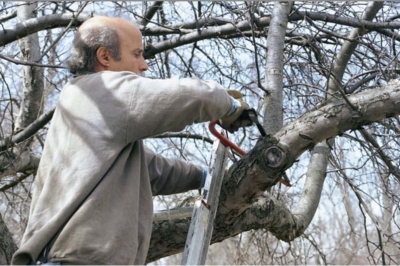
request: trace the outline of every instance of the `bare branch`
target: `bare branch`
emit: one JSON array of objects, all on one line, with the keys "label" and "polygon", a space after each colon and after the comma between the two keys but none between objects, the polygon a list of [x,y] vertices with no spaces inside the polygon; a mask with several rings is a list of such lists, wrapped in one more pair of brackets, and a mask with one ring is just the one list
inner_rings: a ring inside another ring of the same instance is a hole
[{"label": "bare branch", "polygon": [[142,20],[140,23],[141,25],[145,27],[150,21],[152,18],[161,7],[162,7],[163,1],[156,1],[147,9],[146,13],[142,19]]},{"label": "bare branch", "polygon": [[400,170],[392,164],[392,160],[390,158],[382,149],[374,137],[370,134],[368,132],[366,129],[360,129],[359,131],[368,142],[375,148],[378,153],[380,157],[387,166],[389,169],[390,173],[394,175],[398,180],[400,183]]},{"label": "bare branch", "polygon": [[[74,13],[72,14],[56,14],[48,15],[36,18],[29,19],[15,25],[11,28],[0,30],[0,47],[33,33],[38,32],[45,29],[49,29],[68,26],[68,25],[75,26],[79,26],[83,22],[91,17],[91,15],[85,14],[80,14],[77,17]],[[71,25],[71,20],[73,22]]]},{"label": "bare branch", "polygon": [[167,133],[159,135],[154,136],[151,138],[177,138],[190,139],[201,140],[211,144],[213,144],[213,140],[210,139],[210,138],[200,135],[195,134],[191,134],[190,132],[186,133]]},{"label": "bare branch", "polygon": [[54,108],[50,110],[41,115],[38,119],[28,126],[23,130],[19,132],[10,138],[7,138],[1,141],[0,142],[0,151],[3,151],[31,137],[46,124],[50,121],[54,113],[55,109],[56,108]]},{"label": "bare branch", "polygon": [[333,15],[327,13],[319,12],[312,12],[295,10],[289,17],[289,21],[295,21],[306,18],[306,17],[310,18],[315,21],[321,21],[338,24],[340,25],[349,26],[357,28],[362,28],[368,30],[372,30],[374,31],[382,29],[400,29],[400,22],[373,22],[363,19],[344,17]]},{"label": "bare branch", "polygon": [[36,62],[25,61],[14,59],[10,57],[3,55],[0,54],[0,58],[8,61],[15,64],[19,65],[32,66],[39,67],[56,68],[63,69],[67,69],[67,67],[63,66],[50,65],[44,64],[34,63]]},{"label": "bare branch", "polygon": [[17,10],[14,10],[14,11],[1,17],[0,18],[0,23],[6,22],[8,20],[15,18],[17,15]]}]

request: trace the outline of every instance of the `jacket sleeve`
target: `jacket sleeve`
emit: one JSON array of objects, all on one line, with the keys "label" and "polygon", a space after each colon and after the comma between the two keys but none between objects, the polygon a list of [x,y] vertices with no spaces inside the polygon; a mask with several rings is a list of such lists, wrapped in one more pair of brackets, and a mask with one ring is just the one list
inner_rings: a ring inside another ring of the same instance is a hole
[{"label": "jacket sleeve", "polygon": [[146,157],[152,190],[153,195],[167,195],[184,192],[199,188],[202,177],[202,168],[195,165],[178,159],[166,158],[156,154],[148,148],[145,147]]},{"label": "jacket sleeve", "polygon": [[[228,114],[232,107],[232,103],[231,98],[223,87],[216,82],[208,81],[203,81],[196,79],[152,79],[140,77],[141,78],[135,78],[128,82],[131,91],[128,111],[127,116],[127,142],[134,141],[169,131],[181,131],[187,126],[192,124],[220,119]],[[125,77],[129,80],[130,76]]]}]

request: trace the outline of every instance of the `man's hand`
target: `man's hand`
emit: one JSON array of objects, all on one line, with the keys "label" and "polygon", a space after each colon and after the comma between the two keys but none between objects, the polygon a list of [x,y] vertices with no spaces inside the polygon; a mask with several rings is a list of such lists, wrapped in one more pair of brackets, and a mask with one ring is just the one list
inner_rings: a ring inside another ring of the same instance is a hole
[{"label": "man's hand", "polygon": [[233,113],[225,117],[220,119],[220,125],[225,129],[232,133],[236,131],[241,127],[251,126],[252,122],[246,119],[246,120],[240,118],[241,115],[244,110],[249,108],[249,105],[242,100],[243,95],[238,91],[234,90],[227,90],[228,94],[234,99],[233,102],[236,108]]}]

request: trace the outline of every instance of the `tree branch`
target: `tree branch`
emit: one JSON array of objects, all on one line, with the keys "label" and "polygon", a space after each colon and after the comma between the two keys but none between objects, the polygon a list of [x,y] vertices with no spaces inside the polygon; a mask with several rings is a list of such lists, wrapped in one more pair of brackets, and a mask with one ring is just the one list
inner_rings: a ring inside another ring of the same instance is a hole
[{"label": "tree branch", "polygon": [[391,80],[387,86],[371,90],[348,96],[348,101],[358,109],[354,110],[343,99],[338,101],[331,102],[311,112],[305,113],[294,122],[281,129],[275,136],[284,145],[291,148],[294,157],[296,158],[306,150],[311,148],[315,145],[323,140],[333,137],[351,129],[355,130],[364,125],[372,123],[386,118],[395,116],[400,114],[400,80]]},{"label": "tree branch", "polygon": [[[311,152],[310,162],[307,169],[306,178],[301,197],[296,209],[292,211],[297,227],[297,231],[296,235],[301,235],[307,228],[311,222],[315,214],[319,204],[326,175],[326,171],[328,163],[328,156],[326,156],[330,151],[326,142],[321,142],[314,147]],[[278,230],[278,233],[272,232],[275,235],[280,235]]]},{"label": "tree branch", "polygon": [[3,59],[8,61],[17,65],[21,65],[30,66],[41,67],[54,68],[67,69],[67,67],[63,66],[52,65],[42,64],[37,63],[29,61],[23,61],[15,59],[12,58],[7,56],[3,55],[0,54],[0,59]]},{"label": "tree branch", "polygon": [[14,11],[1,17],[0,18],[0,23],[6,22],[6,21],[16,17],[17,15],[17,10],[14,10]]},{"label": "tree branch", "polygon": [[200,140],[213,144],[213,140],[209,138],[202,135],[195,134],[191,134],[190,132],[186,133],[166,133],[154,136],[151,138],[176,138],[193,139]]},{"label": "tree branch", "polygon": [[156,1],[147,9],[146,13],[142,19],[143,20],[139,23],[144,27],[149,23],[152,18],[161,7],[162,7],[163,1]]},{"label": "tree branch", "polygon": [[396,29],[400,28],[400,22],[373,22],[363,19],[354,18],[346,17],[342,17],[322,12],[316,12],[302,11],[296,10],[289,16],[289,21],[295,21],[306,18],[306,17],[310,18],[315,21],[320,21],[342,25],[346,26],[350,26],[356,28],[363,28],[363,29],[376,31],[382,29]]},{"label": "tree branch", "polygon": [[368,142],[375,148],[378,153],[380,157],[387,166],[391,174],[393,174],[398,180],[400,183],[400,170],[392,164],[392,161],[389,156],[385,154],[385,153],[381,148],[375,138],[370,134],[368,132],[366,129],[360,129],[359,131]]},{"label": "tree branch", "polygon": [[281,48],[284,47],[285,35],[287,27],[289,14],[293,3],[285,2],[275,2],[272,14],[271,24],[268,31],[267,44],[267,56],[265,68],[265,91],[264,104],[265,106],[263,124],[269,126],[265,128],[267,134],[275,134],[283,125],[283,80],[284,50]]},{"label": "tree branch", "polygon": [[0,46],[3,46],[17,40],[21,38],[40,31],[45,29],[49,29],[68,26],[73,19],[74,21],[71,26],[78,26],[86,20],[93,16],[86,14],[80,14],[76,17],[75,13],[69,14],[63,13],[65,14],[56,14],[48,15],[36,18],[29,19],[20,23],[18,23],[11,28],[0,30]]},{"label": "tree branch", "polygon": [[10,138],[6,138],[0,141],[0,151],[3,151],[31,137],[46,124],[50,121],[54,113],[55,109],[56,108],[54,108],[50,110],[41,115],[37,120],[32,123],[23,130],[19,132]]}]

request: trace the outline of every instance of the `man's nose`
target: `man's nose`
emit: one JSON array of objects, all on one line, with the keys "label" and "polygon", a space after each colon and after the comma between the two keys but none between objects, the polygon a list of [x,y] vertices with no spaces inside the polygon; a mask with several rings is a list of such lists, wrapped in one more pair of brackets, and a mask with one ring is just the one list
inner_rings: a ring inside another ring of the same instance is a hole
[{"label": "man's nose", "polygon": [[140,66],[140,71],[142,71],[143,72],[148,70],[148,66],[147,62],[143,59],[143,60]]}]

